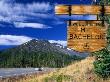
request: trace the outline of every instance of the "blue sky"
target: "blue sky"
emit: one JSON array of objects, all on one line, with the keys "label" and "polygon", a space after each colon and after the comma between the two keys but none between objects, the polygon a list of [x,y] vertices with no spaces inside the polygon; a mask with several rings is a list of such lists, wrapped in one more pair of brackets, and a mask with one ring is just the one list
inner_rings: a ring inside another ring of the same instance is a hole
[{"label": "blue sky", "polygon": [[[17,45],[19,45],[28,41],[35,38],[36,39],[43,39],[51,41],[49,42],[55,42],[63,44],[61,45],[66,45],[67,31],[67,25],[66,20],[70,18],[67,16],[59,16],[55,15],[54,10],[55,5],[58,4],[91,4],[91,1],[93,0],[1,0],[0,3],[0,49],[5,49],[5,48]],[[77,20],[84,19],[88,20],[93,19],[93,17],[86,15],[84,16],[72,16],[72,19]]]}]

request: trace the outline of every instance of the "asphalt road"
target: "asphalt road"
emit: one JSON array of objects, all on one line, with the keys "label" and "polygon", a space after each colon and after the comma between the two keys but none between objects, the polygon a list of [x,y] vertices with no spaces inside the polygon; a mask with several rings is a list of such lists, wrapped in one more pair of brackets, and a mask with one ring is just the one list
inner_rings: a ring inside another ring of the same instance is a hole
[{"label": "asphalt road", "polygon": [[[17,76],[22,75],[35,73],[39,73],[41,71],[38,71],[38,68],[1,68],[0,71],[0,78],[9,77]],[[43,68],[42,71],[45,71],[43,72],[48,71],[52,71],[54,69],[50,68]]]}]

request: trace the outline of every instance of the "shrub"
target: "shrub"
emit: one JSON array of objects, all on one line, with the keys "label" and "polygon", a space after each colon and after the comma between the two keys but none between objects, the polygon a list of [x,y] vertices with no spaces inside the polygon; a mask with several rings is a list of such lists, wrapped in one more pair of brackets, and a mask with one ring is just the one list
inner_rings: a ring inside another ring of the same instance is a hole
[{"label": "shrub", "polygon": [[96,52],[95,53],[96,57],[96,61],[94,63],[94,72],[99,76],[104,78],[108,78],[110,75],[110,55],[108,50],[107,49],[103,49],[103,50]]}]

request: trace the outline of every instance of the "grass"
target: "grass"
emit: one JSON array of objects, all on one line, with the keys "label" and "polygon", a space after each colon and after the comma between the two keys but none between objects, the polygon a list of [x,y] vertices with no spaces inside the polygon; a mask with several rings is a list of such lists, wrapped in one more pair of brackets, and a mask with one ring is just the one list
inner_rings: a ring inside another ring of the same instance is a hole
[{"label": "grass", "polygon": [[59,69],[53,72],[39,76],[35,78],[26,80],[25,82],[110,82],[110,79],[106,80],[104,80],[101,78],[100,78],[94,74],[93,69],[93,63],[95,60],[95,58],[93,57],[87,57],[86,59],[76,62],[64,68]]}]

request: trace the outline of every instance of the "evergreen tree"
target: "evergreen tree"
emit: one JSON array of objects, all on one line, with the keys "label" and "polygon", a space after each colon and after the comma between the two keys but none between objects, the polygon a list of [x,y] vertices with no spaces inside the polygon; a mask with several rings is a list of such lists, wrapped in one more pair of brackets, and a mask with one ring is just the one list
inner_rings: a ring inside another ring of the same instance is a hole
[{"label": "evergreen tree", "polygon": [[[94,56],[95,54],[96,59],[94,63],[94,70],[97,75],[104,78],[104,79],[110,77],[110,31],[109,27],[110,29],[110,25],[107,30],[107,34],[108,46],[104,49],[97,52],[92,53]],[[106,5],[110,3],[110,0],[108,3],[107,0],[106,1],[105,3],[105,0],[100,0],[100,3],[98,4],[102,5]],[[110,16],[108,15],[107,14],[104,18],[106,17],[106,21],[104,21],[108,24],[110,24]],[[101,14],[99,17],[101,18]]]}]

